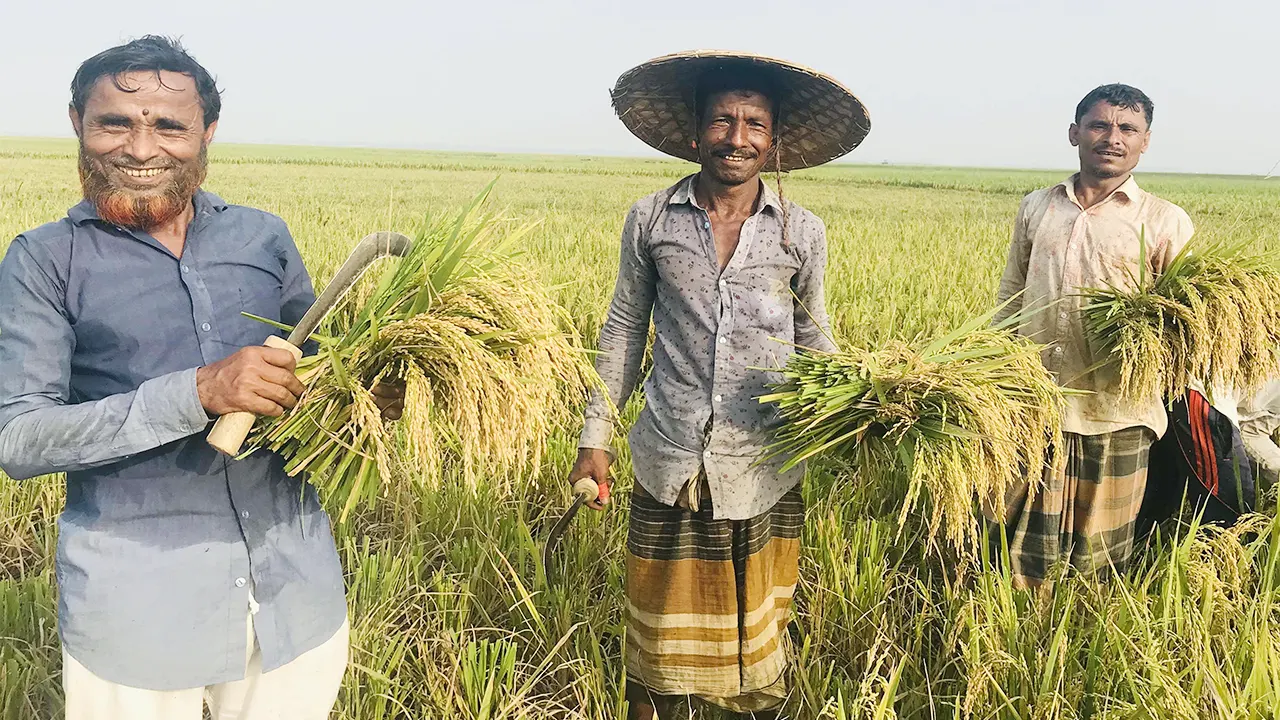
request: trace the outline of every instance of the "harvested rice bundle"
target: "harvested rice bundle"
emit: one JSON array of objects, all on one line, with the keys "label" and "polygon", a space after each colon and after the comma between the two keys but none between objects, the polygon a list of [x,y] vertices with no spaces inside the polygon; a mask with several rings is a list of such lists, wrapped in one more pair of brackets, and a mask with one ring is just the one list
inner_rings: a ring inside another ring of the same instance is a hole
[{"label": "harvested rice bundle", "polygon": [[[597,376],[566,314],[528,273],[512,263],[506,250],[528,230],[528,226],[499,237],[500,219],[481,213],[488,189],[455,218],[430,220],[410,251],[373,291],[354,294],[316,336],[321,351],[298,362],[298,375],[307,388],[296,407],[280,418],[260,422],[251,444],[284,454],[290,475],[309,470],[315,483],[342,507],[342,520],[354,508],[377,497],[380,487],[398,474],[429,482],[446,464],[460,469],[465,477],[527,468],[539,463],[553,429],[572,419]],[[403,378],[406,388],[403,419],[392,426],[384,422],[369,388],[386,378]]]},{"label": "harvested rice bundle", "polygon": [[1280,271],[1274,253],[1257,252],[1244,242],[1190,242],[1160,275],[1152,279],[1146,271],[1145,244],[1142,240],[1139,273],[1132,290],[1114,287],[1085,289],[1084,325],[1099,356],[1110,360],[1118,372],[1122,396],[1141,399],[1157,393],[1176,398],[1194,381],[1249,392],[1280,372]]},{"label": "harvested rice bundle", "polygon": [[906,475],[908,486],[899,519],[901,524],[918,504],[927,501],[931,542],[940,530],[959,552],[976,541],[975,496],[1003,518],[1006,492],[1039,475],[1061,439],[1061,413],[1066,395],[1040,361],[1042,347],[1006,331],[1006,325],[988,329],[989,316],[977,318],[946,336],[919,347],[896,341],[879,350],[861,348],[837,353],[800,352],[792,356],[782,372],[785,380],[760,400],[778,405],[783,422],[773,450],[789,455],[788,467],[819,454],[830,454],[852,463],[861,472],[869,475],[895,466]]}]

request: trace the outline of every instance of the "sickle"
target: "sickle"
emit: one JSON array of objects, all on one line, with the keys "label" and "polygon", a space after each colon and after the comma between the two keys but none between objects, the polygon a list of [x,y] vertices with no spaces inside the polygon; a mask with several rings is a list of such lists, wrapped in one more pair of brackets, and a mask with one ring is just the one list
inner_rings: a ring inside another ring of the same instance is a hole
[{"label": "sickle", "polygon": [[552,527],[543,551],[543,559],[544,571],[550,579],[551,558],[554,550],[569,525],[582,505],[595,500],[600,496],[601,490],[595,481],[589,478],[581,478],[573,485],[574,501]]},{"label": "sickle", "polygon": [[[406,236],[396,232],[380,231],[368,235],[359,242],[321,294],[295,326],[285,341],[270,335],[264,344],[271,347],[288,350],[299,360],[302,355],[301,347],[325,316],[354,285],[364,272],[378,259],[389,256],[404,257],[412,249],[413,241]],[[251,412],[233,412],[219,418],[207,437],[207,442],[220,452],[235,458],[257,417]]]}]

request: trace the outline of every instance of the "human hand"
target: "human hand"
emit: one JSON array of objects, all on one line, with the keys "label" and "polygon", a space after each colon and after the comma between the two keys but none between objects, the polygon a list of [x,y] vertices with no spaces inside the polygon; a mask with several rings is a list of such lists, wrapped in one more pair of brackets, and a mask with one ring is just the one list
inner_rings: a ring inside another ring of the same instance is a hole
[{"label": "human hand", "polygon": [[378,407],[384,420],[394,421],[400,419],[403,413],[403,406],[405,394],[405,382],[401,380],[377,382],[371,389],[375,403]]},{"label": "human hand", "polygon": [[201,404],[210,415],[221,416],[236,412],[249,412],[255,415],[277,417],[295,405],[305,388],[295,375],[296,360],[293,354],[286,350],[265,346],[252,346],[243,348],[223,360],[198,368],[196,374],[197,391]]},{"label": "human hand", "polygon": [[568,481],[571,485],[583,478],[589,478],[597,483],[599,490],[599,495],[597,499],[585,504],[593,510],[603,510],[604,506],[608,504],[612,482],[609,476],[609,470],[611,459],[607,451],[593,448],[581,448],[576,461],[569,475]]}]

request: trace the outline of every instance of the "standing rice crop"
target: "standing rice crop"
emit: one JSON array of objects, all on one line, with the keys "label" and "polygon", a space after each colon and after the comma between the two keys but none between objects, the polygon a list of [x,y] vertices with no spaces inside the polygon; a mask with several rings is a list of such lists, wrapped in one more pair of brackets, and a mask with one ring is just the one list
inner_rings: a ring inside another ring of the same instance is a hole
[{"label": "standing rice crop", "polygon": [[[251,438],[253,448],[265,447],[285,455],[289,474],[307,471],[321,490],[336,498],[344,519],[353,508],[378,496],[380,487],[398,477],[433,482],[447,464],[468,479],[535,466],[544,453],[549,435],[573,416],[596,378],[570,320],[531,275],[512,261],[509,249],[529,229],[528,225],[503,233],[505,221],[481,211],[492,185],[454,217],[429,219],[409,254],[385,274],[375,289],[354,293],[313,338],[320,350],[300,360],[297,372],[306,389],[297,406],[278,419],[262,421]],[[393,425],[384,422],[370,389],[379,381],[402,379],[406,388],[404,418]]]},{"label": "standing rice crop", "polygon": [[994,516],[1004,517],[1006,493],[1039,476],[1061,438],[1061,413],[1065,394],[1040,361],[1041,346],[1006,331],[1011,322],[989,329],[990,316],[975,318],[951,333],[926,344],[891,343],[879,349],[860,348],[834,353],[807,351],[795,353],[782,371],[783,381],[760,400],[777,405],[783,421],[773,450],[788,455],[787,467],[823,453],[849,461],[866,476],[894,467],[903,472],[909,485],[898,517],[901,524],[920,502],[929,502],[930,541],[940,530],[957,550],[971,547],[976,534],[975,495]]},{"label": "standing rice crop", "polygon": [[1146,398],[1158,393],[1170,398],[1180,396],[1193,381],[1249,392],[1280,372],[1280,270],[1274,252],[1257,252],[1245,241],[1190,242],[1160,275],[1153,277],[1146,270],[1146,243],[1142,236],[1138,274],[1131,288],[1109,287],[1084,289],[1083,321],[1097,357],[1111,363],[1118,373],[1121,395],[1132,398]]}]

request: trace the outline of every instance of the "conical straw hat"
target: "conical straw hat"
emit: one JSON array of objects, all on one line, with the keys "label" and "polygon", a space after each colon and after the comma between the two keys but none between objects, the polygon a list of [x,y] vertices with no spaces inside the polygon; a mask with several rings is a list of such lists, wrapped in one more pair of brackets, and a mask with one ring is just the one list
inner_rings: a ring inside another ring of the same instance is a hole
[{"label": "conical straw hat", "polygon": [[867,108],[842,84],[821,72],[781,60],[742,52],[702,50],[672,54],[650,60],[622,74],[611,92],[613,108],[624,124],[636,136],[655,149],[678,158],[698,162],[698,154],[691,144],[697,137],[694,94],[700,78],[708,71],[740,69],[760,73],[778,89],[780,113],[777,131],[781,170],[787,171],[820,165],[850,152],[861,143],[871,129]]}]

